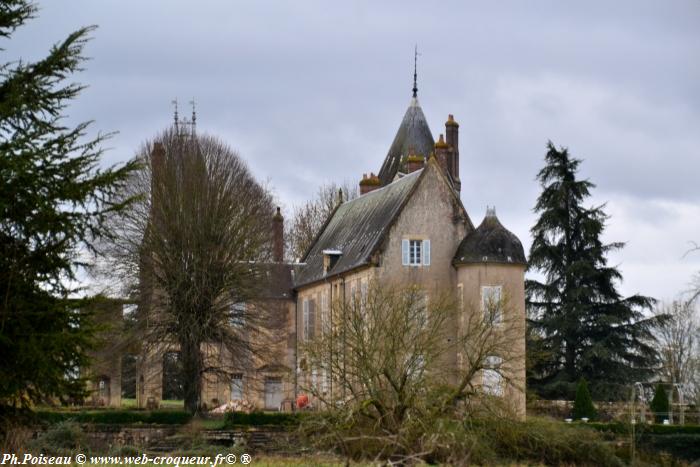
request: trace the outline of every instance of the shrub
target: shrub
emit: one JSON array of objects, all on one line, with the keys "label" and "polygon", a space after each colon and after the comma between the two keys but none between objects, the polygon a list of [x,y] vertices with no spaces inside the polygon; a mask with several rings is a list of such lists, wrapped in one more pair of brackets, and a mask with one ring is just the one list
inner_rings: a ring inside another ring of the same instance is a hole
[{"label": "shrub", "polygon": [[[700,425],[670,425],[654,424],[650,425],[638,424],[635,428],[636,433],[645,433],[663,435],[685,434],[690,435],[700,435]],[[610,432],[616,434],[629,434],[631,429],[630,425],[618,422],[610,423],[595,422],[585,425],[602,432]]]},{"label": "shrub", "polygon": [[273,425],[298,425],[302,415],[295,413],[273,412],[263,412],[255,411],[250,413],[238,412],[232,412],[226,413],[223,426],[228,427],[244,425],[252,426]]},{"label": "shrub", "polygon": [[657,423],[661,423],[663,420],[668,418],[669,410],[669,402],[663,385],[660,382],[657,386],[654,396],[650,404],[650,408],[654,416]]},{"label": "shrub", "polygon": [[62,421],[50,427],[35,440],[29,443],[28,446],[30,451],[44,454],[57,456],[64,455],[73,455],[77,452],[86,452],[87,442],[84,434],[77,423],[70,421]]},{"label": "shrub", "polygon": [[666,434],[662,435],[656,434],[644,434],[640,439],[639,445],[641,449],[648,451],[665,452],[676,458],[688,461],[696,461],[700,459],[700,435],[680,433],[681,434]]},{"label": "shrub", "polygon": [[537,463],[548,465],[573,465],[618,466],[625,464],[617,457],[612,449],[597,433],[580,426],[564,425],[560,422],[554,422],[541,419],[532,419],[525,422],[520,422],[509,420],[490,420],[478,426],[478,431],[483,442],[491,442],[501,461],[519,461]]},{"label": "shrub", "polygon": [[341,418],[330,414],[316,414],[304,419],[300,432],[306,441],[323,450],[333,449],[348,458],[360,461],[390,460],[397,462],[422,460],[431,464],[478,465],[497,465],[515,463],[554,465],[620,466],[624,464],[600,434],[581,425],[570,425],[542,419],[530,419],[526,422],[503,418],[486,418],[462,420],[446,417],[429,420],[413,420],[399,436],[386,436],[365,418],[354,413]]},{"label": "shrub", "polygon": [[597,414],[595,407],[593,404],[586,380],[582,378],[579,382],[576,391],[576,395],[573,408],[573,418],[578,419],[587,418],[592,420],[596,418]]}]

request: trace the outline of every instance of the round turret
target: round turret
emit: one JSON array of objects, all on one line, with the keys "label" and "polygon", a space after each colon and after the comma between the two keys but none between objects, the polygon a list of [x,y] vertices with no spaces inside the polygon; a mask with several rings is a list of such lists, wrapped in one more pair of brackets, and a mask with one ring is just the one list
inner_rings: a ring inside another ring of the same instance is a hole
[{"label": "round turret", "polygon": [[502,225],[496,216],[494,208],[487,209],[487,213],[480,226],[465,237],[459,246],[453,260],[453,264],[486,263],[527,264],[523,247],[519,239]]}]

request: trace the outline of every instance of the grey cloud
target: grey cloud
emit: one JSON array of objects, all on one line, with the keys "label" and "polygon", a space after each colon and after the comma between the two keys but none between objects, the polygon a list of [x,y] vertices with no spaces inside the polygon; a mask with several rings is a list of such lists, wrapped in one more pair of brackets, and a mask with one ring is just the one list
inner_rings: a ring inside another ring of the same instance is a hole
[{"label": "grey cloud", "polygon": [[[585,159],[581,174],[597,184],[594,202],[611,202],[610,240],[630,240],[630,244],[614,261],[620,261],[627,278],[622,290],[667,297],[682,286],[682,276],[700,268],[695,258],[677,268],[678,252],[689,239],[700,240],[697,225],[678,214],[691,215],[700,200],[696,180],[700,167],[700,89],[699,32],[700,2],[693,0],[671,2],[641,1],[564,3],[553,1],[487,3],[448,1],[433,5],[423,2],[319,2],[136,1],[44,0],[41,13],[8,44],[7,56],[40,57],[51,44],[83,24],[100,25],[86,51],[93,58],[77,79],[91,86],[69,109],[71,122],[96,119],[93,130],[118,130],[105,159],[106,165],[128,159],[138,147],[171,122],[171,99],[179,97],[184,113],[192,96],[197,100],[200,129],[220,136],[241,153],[259,179],[268,180],[287,210],[309,197],[325,181],[358,180],[363,172],[378,171],[410,98],[413,44],[419,44],[419,98],[436,137],[450,112],[460,123],[462,198],[475,223],[481,222],[486,204],[496,205],[502,221],[528,245],[538,187],[534,178],[542,164],[547,139],[568,147],[574,156]],[[670,244],[645,260],[643,249],[664,239]],[[640,228],[640,224],[669,215],[672,222]],[[668,272],[669,281],[654,280],[654,267]],[[653,205],[655,210],[636,208]]]}]

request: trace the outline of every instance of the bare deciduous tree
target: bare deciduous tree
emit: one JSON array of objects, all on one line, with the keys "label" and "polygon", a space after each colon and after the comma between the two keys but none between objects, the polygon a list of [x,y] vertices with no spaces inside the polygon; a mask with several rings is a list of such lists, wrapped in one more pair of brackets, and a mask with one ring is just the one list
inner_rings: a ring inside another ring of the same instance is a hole
[{"label": "bare deciduous tree", "polygon": [[185,408],[194,413],[200,410],[203,381],[209,375],[230,375],[266,348],[268,317],[263,305],[244,308],[239,305],[259,296],[265,281],[265,270],[259,266],[268,261],[270,256],[272,202],[269,192],[256,181],[239,155],[216,138],[169,129],[142,147],[137,156],[143,168],[133,177],[125,196],[138,196],[140,200],[131,210],[111,220],[116,240],[104,248],[111,277],[117,278],[127,293],[137,298],[140,324],[134,337],[143,343],[145,355],[160,355],[167,349],[179,347],[183,367]]},{"label": "bare deciduous tree", "polygon": [[694,300],[677,299],[669,304],[663,304],[657,309],[657,313],[664,316],[665,320],[656,328],[657,347],[661,360],[661,375],[668,382],[682,385],[685,396],[689,399],[697,399],[700,395],[700,317]]},{"label": "bare deciduous tree", "polygon": [[358,189],[347,181],[339,185],[334,183],[325,184],[319,187],[315,197],[304,204],[295,208],[292,220],[288,225],[286,236],[288,244],[287,249],[293,260],[302,258],[320,231],[326,221],[340,202],[340,195],[344,201],[352,200],[358,196]]},{"label": "bare deciduous tree", "polygon": [[[300,360],[305,376],[299,383],[324,410],[324,416],[312,420],[322,425],[314,427],[316,440],[355,452],[364,447],[383,458],[404,459],[421,456],[432,449],[428,437],[436,421],[462,420],[477,413],[502,413],[508,403],[504,390],[524,390],[524,381],[514,376],[524,372],[524,348],[512,340],[514,335],[524,336],[523,321],[508,311],[507,300],[489,303],[484,311],[469,305],[463,311],[456,300],[437,292],[429,296],[419,287],[381,287],[371,283],[366,296],[335,302],[327,318],[322,317],[321,335],[300,345]],[[484,373],[498,378],[486,381]]]}]

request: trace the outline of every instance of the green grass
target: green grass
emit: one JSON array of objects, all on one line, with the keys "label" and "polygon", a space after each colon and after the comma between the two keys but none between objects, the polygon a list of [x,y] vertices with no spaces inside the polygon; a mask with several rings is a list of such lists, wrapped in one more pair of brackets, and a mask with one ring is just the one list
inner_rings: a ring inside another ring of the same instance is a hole
[{"label": "green grass", "polygon": [[[162,400],[160,404],[160,408],[169,409],[184,409],[184,400]],[[137,408],[137,403],[136,399],[128,398],[122,398],[121,403],[121,408]]]}]

